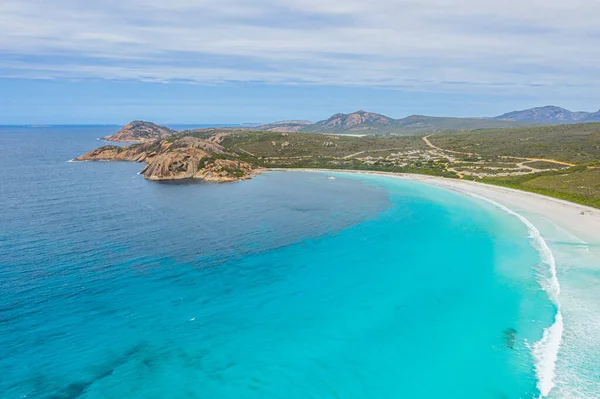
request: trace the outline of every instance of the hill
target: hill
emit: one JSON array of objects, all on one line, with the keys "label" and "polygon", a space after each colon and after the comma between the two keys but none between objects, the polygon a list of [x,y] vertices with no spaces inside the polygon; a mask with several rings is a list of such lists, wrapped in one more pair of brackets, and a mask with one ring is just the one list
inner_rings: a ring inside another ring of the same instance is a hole
[{"label": "hill", "polygon": [[600,122],[600,110],[596,112],[588,115],[585,120],[587,122]]},{"label": "hill", "polygon": [[272,125],[281,125],[290,124],[309,125],[314,123],[312,121],[304,120],[286,120],[282,121],[278,121],[269,123]]},{"label": "hill", "polygon": [[360,110],[349,114],[338,113],[325,120],[319,121],[311,125],[304,128],[303,131],[320,132],[343,132],[369,130],[378,130],[383,127],[388,127],[394,124],[395,120],[389,117],[379,114]]},{"label": "hill", "polygon": [[457,133],[452,135],[446,134],[432,136],[431,140],[439,147],[449,150],[470,153],[475,153],[486,156],[500,154],[508,156],[536,158],[550,158],[571,163],[586,163],[600,160],[600,123],[587,123],[582,124],[543,126],[520,128]]},{"label": "hill", "polygon": [[151,122],[141,121],[133,121],[126,125],[112,136],[105,137],[105,141],[118,142],[145,142],[165,138],[174,135],[176,131],[164,126],[161,126]]},{"label": "hill", "polygon": [[525,124],[509,121],[499,121],[475,118],[436,117],[417,115],[413,115],[408,117],[397,120],[397,124],[401,127],[401,131],[410,134],[420,134],[430,132],[455,132],[457,131],[485,129],[495,129],[520,126]]},{"label": "hill", "polygon": [[[361,110],[347,114],[337,113],[326,119],[315,123],[305,120],[286,120],[263,124],[244,124],[237,128],[218,128],[222,131],[240,130],[239,129],[276,132],[294,132],[336,134],[371,135],[387,135],[408,136],[413,135],[497,129],[552,124],[567,124],[587,122],[600,122],[600,110],[594,113],[582,112],[573,112],[563,108],[552,106],[546,106],[512,112],[491,118],[472,118],[436,117],[421,115],[413,115],[403,118],[397,119],[377,113]],[[204,131],[205,137],[209,137],[208,132],[215,132],[214,128],[197,129],[178,132],[172,129],[149,122],[141,121],[133,121],[125,126],[116,134],[106,137],[106,141],[123,142],[144,142],[192,132],[198,137]]]},{"label": "hill", "polygon": [[[600,120],[600,111],[594,114],[580,111],[578,112],[574,112],[560,107],[552,106],[546,106],[542,107],[538,107],[517,111],[510,112],[493,118],[495,120],[516,121],[538,123],[555,123],[559,124],[566,123],[574,123]],[[599,118],[595,119],[595,115]]]},{"label": "hill", "polygon": [[258,126],[258,130],[285,132],[294,132],[348,134],[375,135],[389,134],[406,136],[437,132],[471,130],[491,128],[500,128],[520,126],[524,123],[486,119],[468,118],[434,117],[419,115],[414,115],[400,119],[395,119],[381,114],[360,110],[349,114],[337,113],[327,119],[319,121],[313,124],[284,123]]},{"label": "hill", "polygon": [[[389,135],[406,136],[437,133],[444,133],[493,129],[512,128],[548,124],[563,124],[600,121],[600,111],[594,113],[574,112],[561,108],[552,106],[547,106],[520,111],[516,111],[492,118],[471,118],[437,117],[421,115],[413,115],[400,119],[396,119],[377,113],[361,110],[347,114],[337,113],[326,119],[315,123],[305,120],[287,120],[258,125],[246,124],[237,128],[217,128],[222,131],[243,130],[250,130],[276,132],[294,132],[332,134],[374,135]],[[205,131],[204,137],[210,137],[209,133],[214,134],[215,128],[188,130],[180,132],[150,122],[134,121],[125,126],[114,135],[104,138],[108,141],[123,142],[144,142],[192,132],[197,138]]]}]

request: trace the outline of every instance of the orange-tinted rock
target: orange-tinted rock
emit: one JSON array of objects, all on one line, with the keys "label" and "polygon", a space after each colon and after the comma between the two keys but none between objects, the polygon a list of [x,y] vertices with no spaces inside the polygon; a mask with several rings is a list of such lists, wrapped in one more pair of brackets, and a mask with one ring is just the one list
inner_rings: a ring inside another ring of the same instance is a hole
[{"label": "orange-tinted rock", "polygon": [[219,139],[205,140],[194,137],[185,136],[177,139],[159,140],[122,147],[110,145],[99,148],[76,159],[78,161],[126,161],[143,162],[147,164],[142,173],[146,179],[156,181],[190,179],[199,179],[212,182],[230,182],[248,179],[258,172],[250,163],[238,161],[236,154],[227,153],[223,147],[218,143]]}]

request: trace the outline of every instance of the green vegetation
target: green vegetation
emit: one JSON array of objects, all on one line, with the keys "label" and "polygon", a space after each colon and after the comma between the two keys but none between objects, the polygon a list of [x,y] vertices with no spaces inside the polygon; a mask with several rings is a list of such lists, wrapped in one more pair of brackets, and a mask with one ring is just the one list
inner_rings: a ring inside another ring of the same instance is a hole
[{"label": "green vegetation", "polygon": [[173,141],[182,137],[187,136],[196,137],[202,139],[207,139],[217,134],[227,132],[229,132],[233,129],[215,128],[204,128],[200,129],[197,129],[180,131],[174,136],[168,139]]},{"label": "green vegetation", "polygon": [[[484,161],[476,162],[460,162],[460,166],[464,168],[475,167],[475,168],[480,167],[504,168],[517,168],[518,166],[516,162],[497,162],[489,160]],[[554,165],[556,164],[551,164]]]},{"label": "green vegetation", "polygon": [[446,169],[446,164],[431,161],[427,162],[418,160],[411,163],[384,159],[364,160],[369,156],[381,153],[382,159],[398,151],[425,151],[427,147],[420,137],[376,137],[370,136],[356,137],[299,133],[261,132],[249,131],[243,132],[237,131],[225,137],[221,144],[227,149],[238,154],[241,160],[247,161],[258,166],[270,168],[312,168],[380,171],[402,173],[417,173],[449,177],[457,177],[456,173]]},{"label": "green vegetation", "polygon": [[455,166],[455,170],[462,172],[468,172],[480,174],[488,174],[493,175],[501,173],[530,173],[533,171],[527,168],[511,167],[508,166],[504,167],[486,167],[486,165],[466,167],[462,166]]},{"label": "green vegetation", "polygon": [[376,159],[389,157],[403,149],[397,148],[399,149],[391,149],[375,150],[362,152],[359,154],[352,156],[348,157],[351,158],[366,158],[370,157]]},{"label": "green vegetation", "polygon": [[600,123],[589,123],[585,124],[543,126],[522,128],[478,131],[453,134],[436,135],[429,138],[434,145],[449,150],[478,154],[483,156],[504,155],[525,158],[537,158],[552,159],[577,164],[591,162],[597,162],[600,157]]},{"label": "green vegetation", "polygon": [[[466,133],[433,135],[428,139],[442,150],[429,148],[420,136],[375,136],[353,137],[329,134],[325,135],[314,134],[249,131],[234,131],[224,138],[221,144],[229,151],[239,154],[241,159],[262,167],[273,168],[314,168],[348,170],[364,170],[403,173],[414,173],[457,178],[459,173],[466,178],[471,178],[488,183],[539,193],[591,206],[600,207],[600,169],[587,168],[592,165],[600,166],[600,124],[583,124],[480,131]],[[579,166],[571,167],[550,160],[575,163]],[[461,154],[445,150],[460,151],[466,154]]]},{"label": "green vegetation", "polygon": [[551,169],[564,169],[568,167],[566,166],[562,166],[562,165],[550,162],[542,161],[529,161],[531,162],[527,162],[523,163],[524,166],[542,170]]},{"label": "green vegetation", "polygon": [[[482,164],[477,168],[488,167],[502,160],[523,166],[512,171],[509,176],[501,176],[499,170],[495,177],[491,172],[481,176],[478,180],[488,183],[534,192],[600,208],[600,132],[600,123],[534,127],[468,132],[451,135],[446,134],[430,136],[429,140],[435,145],[445,150],[455,151],[454,155],[461,160],[468,161],[479,159],[477,163],[465,162],[455,165],[455,170],[462,172],[477,164]],[[537,173],[519,174],[524,168],[534,168]],[[566,162],[577,166],[572,167],[552,161]],[[478,178],[472,174],[464,178]],[[456,154],[456,152],[471,154],[469,155]]]},{"label": "green vegetation", "polygon": [[331,157],[345,157],[356,153],[377,150],[395,149],[402,150],[424,150],[428,148],[420,137],[375,137],[371,136],[355,137],[332,135],[320,135],[304,133],[292,133],[241,131],[236,131],[225,137],[221,144],[225,147],[241,153],[249,154],[255,157],[316,157],[320,156]]},{"label": "green vegetation", "polygon": [[232,168],[222,167],[223,171],[227,172],[229,174],[228,175],[239,178],[243,177],[245,174],[246,173],[239,168]]},{"label": "green vegetation", "polygon": [[[238,159],[260,167],[273,168],[313,168],[343,170],[363,170],[402,173],[415,173],[455,178],[460,177],[527,191],[534,192],[600,208],[600,123],[485,130],[448,134],[437,134],[429,136],[429,140],[440,149],[430,148],[421,137],[396,135],[355,137],[342,135],[260,131],[237,129],[205,129],[183,132],[178,136],[189,135],[205,139],[219,133],[227,133],[220,142],[228,153],[240,155]],[[216,155],[202,162],[212,162],[217,158],[232,159],[232,154]],[[418,117],[411,117],[414,124],[426,123]],[[559,162],[575,164],[572,168]]]},{"label": "green vegetation", "polygon": [[488,178],[481,179],[482,182],[533,192],[558,198],[594,207],[600,208],[600,169],[590,169],[580,166],[571,168],[565,171],[542,172],[538,173],[519,176]]},{"label": "green vegetation", "polygon": [[[420,137],[375,137],[371,136],[357,137],[295,133],[237,131],[224,138],[222,145],[239,154],[241,158],[260,166],[272,168],[316,168],[348,170],[366,170],[403,173],[415,173],[457,178],[457,171],[481,176],[479,181],[543,194],[591,206],[600,207],[600,169],[588,169],[586,165],[600,165],[600,124],[583,124],[494,130],[430,136],[430,141],[441,148],[471,153],[463,155],[441,151],[445,155],[455,158],[452,162],[445,158],[427,159],[431,150]],[[529,161],[523,158],[551,159],[580,164],[574,168],[543,160]],[[534,173],[529,168],[548,171]],[[417,153],[416,159],[411,159],[410,153]],[[394,158],[398,153],[402,153],[398,159]]]}]

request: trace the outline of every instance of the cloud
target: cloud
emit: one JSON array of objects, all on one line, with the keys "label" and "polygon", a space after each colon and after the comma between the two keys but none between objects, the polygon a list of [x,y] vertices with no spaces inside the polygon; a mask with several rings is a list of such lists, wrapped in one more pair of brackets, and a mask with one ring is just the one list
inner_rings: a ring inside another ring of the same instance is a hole
[{"label": "cloud", "polygon": [[163,81],[186,81],[206,85],[240,82],[359,86],[385,86],[410,90],[479,91],[547,90],[574,93],[597,91],[600,86],[600,48],[596,45],[600,32],[600,3],[596,0],[489,0],[372,0],[368,2],[352,0],[258,0],[251,2],[239,0],[102,0],[91,2],[72,0],[4,0],[0,5],[0,76],[59,79],[79,79],[94,78]]}]

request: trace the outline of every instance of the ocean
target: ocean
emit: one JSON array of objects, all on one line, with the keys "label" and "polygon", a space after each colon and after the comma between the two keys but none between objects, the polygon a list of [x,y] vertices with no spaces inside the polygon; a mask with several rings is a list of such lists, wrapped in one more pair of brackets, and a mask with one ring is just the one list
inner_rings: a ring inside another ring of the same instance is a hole
[{"label": "ocean", "polygon": [[[592,316],[597,306],[586,290],[562,302],[565,286],[572,290],[599,273],[587,261],[579,262],[586,245],[572,245],[564,233],[549,225],[552,240],[545,240],[527,219],[484,199],[404,179],[343,173],[267,172],[249,181],[227,184],[147,182],[139,174],[142,164],[68,161],[103,144],[96,138],[114,133],[113,126],[0,127],[0,199],[0,398],[489,398],[585,397],[597,387],[598,353],[590,352],[597,344],[578,341],[577,330],[594,327],[584,323],[574,330],[570,322],[578,317],[579,299],[585,298]],[[561,278],[562,264],[581,272],[565,285]],[[561,344],[572,351],[558,352]]]}]

